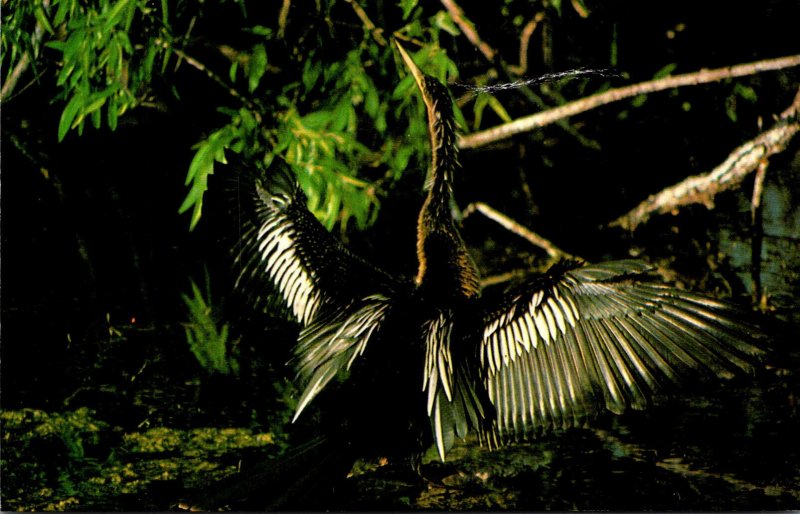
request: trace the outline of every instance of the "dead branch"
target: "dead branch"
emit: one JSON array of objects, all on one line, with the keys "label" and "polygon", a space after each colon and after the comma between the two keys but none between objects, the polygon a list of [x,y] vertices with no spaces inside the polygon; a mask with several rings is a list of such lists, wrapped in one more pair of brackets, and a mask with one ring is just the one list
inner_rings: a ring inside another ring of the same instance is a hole
[{"label": "dead branch", "polygon": [[538,25],[544,18],[544,12],[538,12],[525,26],[521,34],[520,40],[519,63],[517,66],[509,66],[509,70],[518,75],[524,75],[527,71],[528,65],[528,61],[527,57],[528,53],[530,39]]},{"label": "dead branch", "polygon": [[344,0],[350,4],[353,9],[366,28],[371,34],[373,38],[380,46],[386,46],[388,41],[382,36],[383,29],[377,27],[370,19],[364,10],[356,0]]},{"label": "dead branch", "polygon": [[497,51],[481,39],[473,23],[465,16],[463,11],[457,3],[453,0],[440,0],[442,4],[446,9],[455,23],[457,24],[467,38],[484,56],[488,61],[493,62],[496,55]]},{"label": "dead branch", "polygon": [[283,0],[283,2],[279,13],[278,26],[279,26],[278,33],[278,38],[283,39],[288,20],[288,16],[291,5],[291,0]]},{"label": "dead branch", "polygon": [[755,225],[757,212],[760,208],[763,194],[763,187],[768,166],[768,159],[762,159],[758,164],[754,181],[751,203],[751,222]]},{"label": "dead branch", "polygon": [[528,274],[528,270],[518,269],[507,272],[482,278],[481,277],[480,284],[481,288],[497,285],[524,277]]},{"label": "dead branch", "polygon": [[469,205],[464,209],[463,218],[467,217],[476,211],[499,224],[508,230],[524,238],[534,245],[542,249],[552,258],[566,258],[575,259],[576,257],[562,250],[548,240],[530,230],[514,220],[486,204],[482,202],[476,202]]},{"label": "dead branch", "polygon": [[797,114],[800,109],[800,89],[791,106],[783,112],[775,126],[737,148],[719,165],[707,174],[690,177],[651,196],[627,213],[610,223],[609,226],[618,226],[631,231],[649,219],[652,214],[661,214],[674,211],[682,206],[699,203],[713,209],[714,197],[720,192],[733,188],[771,156],[784,150],[792,138],[800,129],[800,122],[797,118]]},{"label": "dead branch", "polygon": [[[44,35],[44,26],[37,20],[34,29],[33,37],[31,39],[31,49],[23,54],[20,60],[12,70],[8,77],[0,89],[0,102],[6,102],[13,92],[20,78],[29,67],[32,59],[32,54],[36,55]],[[49,12],[50,4],[50,0],[42,0],[42,8],[47,16]]]},{"label": "dead branch", "polygon": [[[503,72],[510,80],[514,80],[515,76],[512,66],[508,65],[495,49],[481,39],[474,25],[466,16],[463,11],[454,0],[440,0],[467,38],[473,43],[489,62]],[[583,145],[595,149],[599,149],[599,145],[594,141],[580,134],[578,130],[565,121],[559,119],[558,125],[579,141]],[[524,85],[517,88],[526,99],[541,108],[547,107],[543,100],[532,91],[530,87]],[[535,21],[539,23],[541,19]],[[532,31],[535,25],[530,30]]]},{"label": "dead branch", "polygon": [[725,79],[745,76],[763,72],[783,69],[800,65],[800,54],[754,62],[739,65],[672,76],[613,89],[574,101],[558,107],[520,118],[511,122],[461,137],[459,141],[460,148],[475,148],[499,141],[520,133],[526,132],[610,103],[640,95],[685,86],[696,85],[719,81]]}]

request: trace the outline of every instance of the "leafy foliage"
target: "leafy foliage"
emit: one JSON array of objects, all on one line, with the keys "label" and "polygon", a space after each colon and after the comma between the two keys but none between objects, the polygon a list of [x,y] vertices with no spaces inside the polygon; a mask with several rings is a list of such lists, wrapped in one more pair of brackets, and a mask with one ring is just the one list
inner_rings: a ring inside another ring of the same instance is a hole
[{"label": "leafy foliage", "polygon": [[[134,108],[150,103],[154,82],[166,81],[181,67],[193,67],[221,86],[218,108],[227,121],[206,131],[206,136],[197,143],[185,180],[189,190],[178,212],[191,213],[190,228],[201,220],[204,194],[217,163],[225,161],[225,150],[244,154],[249,159],[284,159],[294,168],[309,198],[309,206],[329,230],[338,224],[343,231],[352,219],[360,229],[375,221],[384,184],[400,178],[412,160],[424,161],[426,127],[420,103],[414,98],[411,77],[398,81],[400,66],[391,44],[376,44],[368,30],[352,35],[355,44],[346,52],[327,51],[325,45],[332,42],[319,21],[291,38],[282,36],[283,27],[250,25],[245,1],[238,1],[242,29],[230,39],[237,41],[236,48],[221,42],[216,47],[231,62],[226,73],[192,56],[190,33],[196,21],[206,11],[226,4],[218,0],[199,9],[193,2],[147,2],[143,0],[55,0],[34,2],[12,1],[3,13],[2,62],[6,70],[13,69],[25,55],[34,55],[44,65],[55,55],[57,99],[64,102],[56,134],[60,142],[73,130],[82,133],[86,123],[115,130],[120,116]],[[458,69],[439,44],[440,33],[455,35],[460,31],[443,9],[430,16],[416,2],[402,1],[396,9],[405,24],[394,35],[417,44],[416,58],[427,72],[447,82],[458,77]],[[335,0],[316,3],[318,14],[328,16],[338,6]],[[487,99],[476,110],[479,125],[481,107],[487,103],[497,112],[503,112],[494,99]],[[31,41],[34,28],[44,32],[44,47]]]},{"label": "leafy foliage", "polygon": [[[216,162],[224,162],[224,149],[269,162],[275,158],[282,158],[293,167],[309,199],[309,209],[330,229],[339,223],[343,231],[352,218],[360,229],[370,225],[378,214],[379,200],[374,174],[359,172],[363,168],[387,167],[386,176],[394,181],[405,171],[412,156],[423,160],[427,127],[421,105],[413,100],[413,79],[409,76],[399,82],[393,92],[388,93],[376,87],[376,81],[385,79],[386,70],[395,70],[393,49],[362,45],[337,60],[327,61],[317,57],[318,52],[311,49],[303,64],[301,73],[282,85],[275,95],[260,95],[274,98],[274,105],[258,110],[225,111],[230,117],[230,122],[196,145],[196,153],[187,175],[187,183],[191,188],[179,212],[193,211],[191,227],[195,226],[201,215],[203,195]],[[241,55],[230,66],[229,78],[247,80],[249,91],[258,91],[267,59],[264,44],[257,44],[246,57]],[[417,57],[428,72],[446,81],[457,77],[458,69],[439,46],[431,43],[417,52]],[[257,26],[251,31],[269,40],[274,32]],[[416,22],[406,27],[410,33],[421,35],[421,26]],[[264,120],[263,112],[271,112],[271,125]],[[388,130],[390,126],[407,128],[406,132]],[[247,63],[242,74],[242,63]]]},{"label": "leafy foliage", "polygon": [[184,323],[184,327],[187,341],[191,350],[203,368],[212,373],[219,373],[225,375],[238,373],[238,364],[234,356],[230,354],[228,346],[229,326],[225,324],[218,328],[217,322],[214,318],[211,306],[211,295],[207,276],[205,296],[194,281],[191,282],[192,296],[182,294],[183,300],[189,310],[189,321]]}]

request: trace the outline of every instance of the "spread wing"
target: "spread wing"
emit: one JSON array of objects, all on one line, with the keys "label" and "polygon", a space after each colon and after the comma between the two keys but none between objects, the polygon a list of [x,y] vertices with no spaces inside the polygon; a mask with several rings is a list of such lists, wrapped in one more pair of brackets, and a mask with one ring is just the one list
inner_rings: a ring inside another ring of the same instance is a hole
[{"label": "spread wing", "polygon": [[697,294],[637,280],[651,268],[639,261],[624,260],[583,267],[573,263],[562,264],[505,296],[503,300],[487,310],[479,353],[489,395],[496,409],[498,430],[505,438],[527,434],[542,429],[576,426],[603,407],[620,414],[626,407],[643,408],[650,396],[663,385],[702,372],[724,376],[740,370],[752,370],[752,357],[763,353],[754,342],[758,331],[743,321],[742,313],[729,304]]},{"label": "spread wing", "polygon": [[285,164],[276,160],[269,170],[250,169],[241,173],[243,181],[239,188],[244,191],[246,210],[250,211],[250,217],[244,221],[235,265],[240,269],[236,287],[261,288],[255,295],[278,294],[297,320],[304,326],[309,324],[326,305],[346,303],[355,298],[392,290],[398,285],[395,279],[348,251],[341,242],[330,234],[308,210],[306,196]]},{"label": "spread wing", "polygon": [[356,357],[362,353],[370,338],[380,326],[389,311],[391,299],[401,286],[397,280],[351,253],[319,223],[306,207],[307,200],[302,190],[285,164],[276,160],[269,170],[251,169],[240,173],[243,183],[239,187],[247,195],[245,204],[251,215],[244,225],[236,262],[240,272],[237,286],[251,290],[254,303],[263,303],[263,298],[276,294],[303,327],[295,352],[295,364],[305,388],[298,408],[297,415],[340,371],[348,369]]}]

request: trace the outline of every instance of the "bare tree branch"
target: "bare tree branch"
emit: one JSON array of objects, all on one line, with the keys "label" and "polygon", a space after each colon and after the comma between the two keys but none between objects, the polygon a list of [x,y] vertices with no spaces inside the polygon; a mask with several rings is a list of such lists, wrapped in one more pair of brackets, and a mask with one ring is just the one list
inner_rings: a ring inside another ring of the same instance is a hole
[{"label": "bare tree branch", "polygon": [[800,89],[791,106],[783,112],[775,126],[737,148],[719,165],[707,174],[690,177],[651,196],[629,212],[611,222],[609,226],[618,226],[631,231],[649,219],[652,214],[661,214],[673,211],[681,206],[700,203],[709,208],[713,208],[713,200],[717,193],[736,187],[748,174],[757,169],[773,154],[781,152],[800,129],[800,121],[797,117],[800,106]]},{"label": "bare tree branch", "polygon": [[[456,24],[458,24],[465,36],[473,43],[489,62],[503,72],[510,80],[514,80],[516,76],[513,71],[514,67],[507,64],[497,51],[481,39],[474,25],[466,16],[463,11],[454,0],[440,0],[450,14]],[[599,149],[599,144],[583,135],[579,131],[564,120],[557,120],[558,125],[579,141],[583,145],[595,149]],[[548,107],[543,100],[526,85],[521,85],[518,89],[526,99],[541,108]],[[543,19],[543,15],[534,19],[537,25]],[[535,27],[529,23],[531,33]]]},{"label": "bare tree branch", "polygon": [[351,5],[356,14],[362,22],[367,30],[369,30],[373,38],[380,46],[387,46],[387,40],[382,36],[383,29],[377,27],[370,19],[367,14],[361,6],[356,0],[344,0]]},{"label": "bare tree branch", "polygon": [[528,53],[530,39],[538,25],[544,18],[544,12],[538,12],[525,26],[521,34],[520,40],[519,63],[517,66],[509,66],[509,70],[518,75],[524,75],[527,71],[528,65],[528,61],[527,57]]},{"label": "bare tree branch", "polygon": [[467,38],[485,57],[488,61],[493,62],[497,53],[496,50],[481,39],[473,23],[465,16],[463,11],[457,3],[453,0],[440,0],[442,4],[446,9],[455,23],[457,24]]},{"label": "bare tree branch", "polygon": [[576,258],[576,257],[562,250],[548,240],[533,232],[509,217],[482,202],[476,202],[467,206],[464,210],[463,217],[467,217],[476,211],[499,224],[508,230],[527,240],[537,247],[542,248],[551,258]]},{"label": "bare tree branch", "polygon": [[476,148],[508,138],[514,135],[532,130],[609,103],[636,96],[684,86],[704,84],[730,78],[746,76],[763,72],[783,69],[800,65],[800,55],[794,55],[771,59],[733,66],[678,75],[613,89],[574,101],[561,106],[518,119],[508,123],[461,137],[458,144],[462,148]]},{"label": "bare tree branch", "polygon": [[529,272],[529,270],[517,269],[508,272],[481,278],[480,283],[481,288],[497,285],[526,276]]},{"label": "bare tree branch", "polygon": [[288,16],[291,5],[291,0],[283,0],[281,8],[279,14],[278,27],[279,25],[278,36],[281,39],[283,39],[288,20]]}]

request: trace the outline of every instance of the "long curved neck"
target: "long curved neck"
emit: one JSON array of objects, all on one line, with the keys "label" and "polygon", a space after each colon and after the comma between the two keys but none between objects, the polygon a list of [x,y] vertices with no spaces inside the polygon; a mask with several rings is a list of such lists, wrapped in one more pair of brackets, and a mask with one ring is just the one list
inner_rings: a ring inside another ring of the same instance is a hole
[{"label": "long curved neck", "polygon": [[417,240],[418,272],[415,280],[418,287],[425,290],[428,296],[449,298],[458,297],[466,298],[478,296],[479,286],[477,270],[450,213],[453,174],[458,167],[455,125],[450,104],[438,106],[434,104],[428,110],[432,156],[431,167],[426,182],[427,196],[418,217],[418,236]]},{"label": "long curved neck", "polygon": [[425,187],[429,192],[429,198],[436,186],[438,186],[438,192],[446,188],[448,194],[452,196],[452,186],[455,170],[459,167],[458,158],[456,127],[451,105],[441,106],[435,104],[428,108],[429,126],[429,136],[432,155],[431,164]]}]

